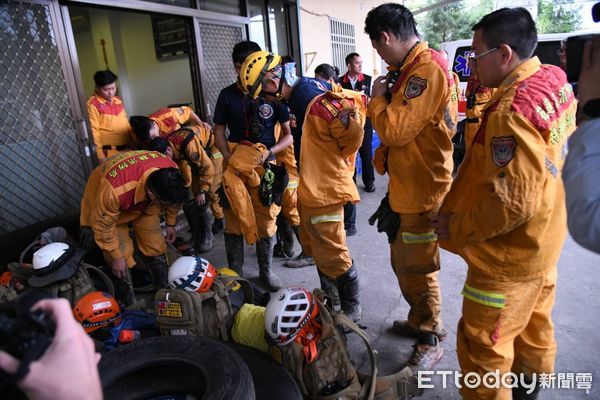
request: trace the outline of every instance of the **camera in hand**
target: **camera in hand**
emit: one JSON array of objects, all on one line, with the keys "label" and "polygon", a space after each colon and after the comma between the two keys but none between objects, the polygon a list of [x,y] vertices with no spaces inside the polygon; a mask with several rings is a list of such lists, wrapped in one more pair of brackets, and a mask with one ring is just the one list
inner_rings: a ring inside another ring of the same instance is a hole
[{"label": "camera in hand", "polygon": [[40,358],[52,341],[55,333],[55,323],[51,315],[43,310],[31,310],[32,306],[38,301],[48,296],[43,294],[28,292],[12,302],[0,304],[0,349],[10,354],[21,362],[16,374],[12,375],[0,370],[0,395],[9,386],[27,375],[30,363]]}]

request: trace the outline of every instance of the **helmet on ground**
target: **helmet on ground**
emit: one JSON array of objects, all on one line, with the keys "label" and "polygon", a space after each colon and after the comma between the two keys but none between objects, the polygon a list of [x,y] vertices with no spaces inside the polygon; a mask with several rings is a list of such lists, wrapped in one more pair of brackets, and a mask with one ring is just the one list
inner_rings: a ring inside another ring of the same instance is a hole
[{"label": "helmet on ground", "polygon": [[207,260],[200,257],[184,256],[176,260],[169,269],[168,275],[168,279],[170,287],[176,289],[184,289],[188,291],[201,293],[210,290],[217,273],[215,267]]},{"label": "helmet on ground", "polygon": [[276,344],[281,345],[285,345],[292,342],[305,325],[309,322],[315,313],[315,302],[310,293],[305,289],[301,287],[291,287],[278,290],[271,298],[265,309],[265,327],[269,335]]},{"label": "helmet on ground", "polygon": [[281,56],[267,51],[258,51],[249,55],[244,62],[241,68],[240,75],[240,82],[243,90],[247,95],[253,99],[259,96],[262,90],[262,83],[266,73],[274,68],[281,63]]},{"label": "helmet on ground", "polygon": [[95,291],[84,296],[78,301],[73,309],[73,312],[76,320],[81,323],[86,333],[90,333],[104,327],[119,323],[121,314],[119,305],[111,295],[105,292]]},{"label": "helmet on ground", "polygon": [[43,287],[53,283],[65,280],[73,276],[79,267],[80,262],[85,253],[85,250],[74,248],[65,243],[56,242],[45,245],[34,253],[32,262],[33,270],[33,274],[28,281],[29,285],[33,287]]}]

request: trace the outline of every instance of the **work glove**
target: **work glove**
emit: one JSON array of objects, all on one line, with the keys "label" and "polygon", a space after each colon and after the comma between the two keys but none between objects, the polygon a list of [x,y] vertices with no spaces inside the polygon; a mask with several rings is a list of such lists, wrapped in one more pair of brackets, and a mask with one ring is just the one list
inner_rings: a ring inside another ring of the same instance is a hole
[{"label": "work glove", "polygon": [[91,251],[96,245],[93,231],[91,227],[87,226],[81,226],[79,232],[79,243],[81,247],[86,250]]},{"label": "work glove", "polygon": [[368,221],[370,225],[374,225],[377,221],[377,231],[386,233],[388,237],[388,242],[391,243],[395,240],[397,233],[400,227],[400,218],[399,214],[393,211],[390,206],[388,194],[382,199],[382,200],[378,208]]}]

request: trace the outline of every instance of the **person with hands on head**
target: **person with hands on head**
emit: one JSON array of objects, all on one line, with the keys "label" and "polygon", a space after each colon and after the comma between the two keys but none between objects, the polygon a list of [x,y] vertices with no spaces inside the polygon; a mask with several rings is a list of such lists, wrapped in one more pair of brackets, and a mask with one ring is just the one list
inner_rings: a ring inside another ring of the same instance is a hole
[{"label": "person with hands on head", "polygon": [[412,13],[402,5],[389,3],[378,6],[369,12],[365,21],[365,30],[378,54],[390,65],[388,75],[374,79],[368,113],[382,144],[374,157],[378,172],[387,170],[389,181],[387,198],[391,212],[399,214],[400,226],[396,233],[389,235],[392,268],[396,274],[400,289],[410,308],[407,319],[394,321],[393,330],[400,335],[418,339],[408,363],[414,369],[430,370],[443,356],[443,350],[439,343],[447,334],[441,318],[441,292],[438,280],[440,262],[438,241],[430,225],[430,216],[436,214],[451,184],[453,164],[453,145],[451,140],[455,133],[458,114],[458,101],[454,79],[450,74],[445,58],[420,40]]},{"label": "person with hands on head", "polygon": [[[40,358],[29,365],[29,372],[17,384],[18,388],[31,400],[54,400],[75,399],[98,400],[103,399],[102,390],[97,365],[100,360],[100,354],[96,353],[94,343],[74,317],[71,307],[66,299],[49,299],[40,301],[34,305],[32,309],[41,309],[50,314],[56,325],[55,335],[51,343],[44,353]],[[10,374],[15,374],[19,368],[19,361],[7,353],[0,351],[0,368]]]},{"label": "person with hands on head", "polygon": [[600,167],[600,82],[600,34],[584,45],[583,61],[578,83],[579,97],[579,126],[569,141],[569,151],[566,158],[563,173],[563,179],[565,186],[568,222],[569,232],[575,241],[582,246],[596,253],[600,253],[600,186],[597,182],[597,172]]},{"label": "person with hands on head", "polygon": [[525,8],[502,8],[485,16],[472,28],[474,32],[471,59],[482,86],[495,89],[491,98],[481,111],[481,123],[438,216],[432,217],[432,224],[442,247],[461,256],[469,266],[463,292],[463,313],[457,329],[457,355],[463,374],[473,373],[482,376],[489,371],[499,371],[500,376],[510,372],[523,375],[519,380],[537,386],[534,392],[523,385],[511,388],[463,385],[459,392],[466,399],[536,398],[541,385],[533,379],[553,372],[556,353],[553,324],[551,316],[556,288],[557,264],[566,235],[566,208],[561,172],[568,138],[574,130],[576,103],[571,86],[561,68],[551,65],[543,65],[533,53],[537,45],[537,33],[535,23]]},{"label": "person with hands on head", "polygon": [[[165,241],[171,243],[175,238],[176,217],[183,203],[189,199],[190,195],[181,172],[173,161],[164,155],[157,152],[147,151],[128,151],[109,158],[92,172],[85,187],[82,203],[80,220],[92,227],[96,243],[104,253],[104,257],[111,266],[111,272],[115,280],[116,298],[127,306],[132,305],[135,299],[131,285],[129,269],[135,266],[133,241],[130,236],[129,225],[133,227],[136,243],[153,275],[153,285],[155,289],[166,287],[167,268],[165,259],[166,245]],[[160,214],[166,214],[166,239],[162,234],[160,224]]]}]

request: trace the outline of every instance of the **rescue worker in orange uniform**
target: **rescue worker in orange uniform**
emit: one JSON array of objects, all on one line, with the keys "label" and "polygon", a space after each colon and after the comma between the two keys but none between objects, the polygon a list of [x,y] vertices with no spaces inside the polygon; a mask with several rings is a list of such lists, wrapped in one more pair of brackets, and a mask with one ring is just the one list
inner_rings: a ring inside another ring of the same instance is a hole
[{"label": "rescue worker in orange uniform", "polygon": [[[468,265],[467,279],[463,289],[463,313],[457,329],[457,350],[459,363],[463,373],[473,372],[482,377],[486,372],[499,370],[500,376],[507,373],[524,374],[531,383],[541,373],[553,372],[556,350],[551,313],[554,301],[557,273],[556,267],[567,231],[565,201],[561,172],[568,137],[575,129],[576,102],[564,72],[558,67],[541,64],[538,57],[531,57],[538,43],[535,22],[525,8],[503,8],[486,15],[474,27],[471,57],[482,85],[495,89],[494,95],[482,111],[482,122],[455,180],[437,216],[431,219],[443,247],[462,256]],[[464,399],[532,399],[537,397],[537,391],[527,394],[524,387],[510,388],[469,387],[462,385],[461,394]]]},{"label": "rescue worker in orange uniform", "polygon": [[[430,216],[437,212],[451,184],[453,163],[452,157],[453,147],[451,140],[455,132],[458,112],[458,101],[455,84],[444,57],[420,41],[412,13],[401,4],[382,4],[370,11],[365,21],[365,30],[378,54],[390,65],[388,76],[375,79],[368,114],[383,144],[375,155],[375,164],[386,164],[389,177],[388,196],[390,211],[399,214],[399,229],[389,236],[392,266],[397,277],[402,294],[410,306],[407,320],[394,321],[394,330],[401,335],[418,339],[408,364],[417,369],[430,369],[444,354],[439,342],[446,336],[441,317],[441,296],[438,278],[440,263],[437,238],[430,226]],[[382,163],[379,157],[383,154],[387,157]]]},{"label": "rescue worker in orange uniform", "polygon": [[175,238],[176,217],[183,202],[189,198],[189,191],[185,186],[185,182],[181,173],[173,161],[160,153],[149,151],[127,151],[109,158],[94,170],[89,178],[84,191],[81,207],[80,222],[82,226],[91,226],[95,241],[103,252],[106,260],[110,265],[119,295],[119,300],[130,306],[135,300],[131,286],[129,268],[135,267],[134,248],[128,227],[132,226],[137,246],[144,256],[153,276],[153,285],[156,289],[166,287],[167,267],[165,258],[166,244],[160,228],[160,214],[166,214],[166,242],[172,242]]},{"label": "rescue worker in orange uniform", "polygon": [[114,73],[109,70],[98,71],[94,74],[95,90],[94,94],[89,98],[86,104],[94,143],[96,148],[96,156],[101,163],[104,159],[127,149],[129,145],[130,137],[130,126],[122,100],[116,95],[117,91],[116,82],[118,78]]},{"label": "rescue worker in orange uniform", "polygon": [[156,137],[150,143],[150,150],[158,151],[168,156],[176,162],[183,174],[186,184],[191,190],[194,199],[191,207],[184,207],[192,233],[192,239],[196,252],[203,253],[213,248],[213,235],[211,227],[209,203],[209,193],[214,173],[213,165],[202,144],[201,137],[207,137],[207,129],[201,125],[188,125],[185,127],[177,130],[168,135],[166,139],[162,137]]},{"label": "rescue worker in orange uniform", "polygon": [[[211,126],[201,120],[190,107],[183,106],[174,108],[165,108],[157,111],[148,117],[142,116],[132,116],[130,120],[135,139],[142,147],[147,147],[152,139],[159,137],[167,138],[174,132],[178,130],[184,125],[197,126],[196,132],[205,150],[210,152],[214,169],[222,172],[222,154],[214,147],[214,138]],[[209,193],[209,198],[215,219],[213,229],[218,232],[222,231],[223,219],[223,211],[219,204],[219,199],[216,193],[219,186],[221,173],[212,184],[212,189]],[[204,218],[202,223],[209,223],[208,227],[204,227],[200,230],[207,233],[199,242],[204,243],[202,247],[208,249],[212,247],[212,232],[210,232],[210,222],[207,213],[203,212],[199,214]],[[190,201],[183,206],[190,227],[194,226],[196,219],[194,202]]]},{"label": "rescue worker in orange uniform", "polygon": [[[244,257],[243,238],[249,244],[257,243],[257,257],[260,280],[269,291],[277,291],[281,286],[281,281],[271,272],[276,230],[276,218],[280,211],[280,207],[274,203],[267,206],[261,202],[259,194],[259,182],[263,177],[265,170],[265,163],[274,163],[278,155],[293,144],[289,123],[289,112],[286,106],[277,102],[272,103],[259,99],[252,101],[245,96],[238,81],[220,91],[215,110],[213,120],[215,124],[215,141],[224,158],[223,186],[231,207],[225,209],[225,246],[229,267],[242,276]],[[243,62],[247,55],[260,48],[255,42],[245,41],[235,45],[232,54],[233,64],[238,75]],[[278,122],[281,128],[279,140],[275,139],[275,127]],[[225,128],[229,128],[229,137],[225,137]]]},{"label": "rescue worker in orange uniform", "polygon": [[281,56],[264,51],[250,54],[242,66],[240,74],[241,85],[251,98],[263,97],[270,101],[286,100],[292,113],[298,118],[302,115],[300,159],[298,198],[302,228],[300,232],[304,251],[314,257],[323,288],[335,298],[339,295],[342,311],[350,318],[355,321],[361,318],[362,308],[360,303],[358,270],[349,255],[343,221],[343,207],[346,202],[358,202],[360,198],[353,180],[355,155],[362,143],[364,133],[363,128],[366,117],[366,97],[360,93],[349,91],[334,93],[325,89],[320,81],[308,78],[297,79],[294,62],[281,65]]}]

